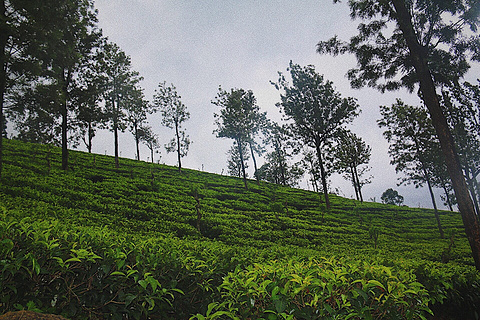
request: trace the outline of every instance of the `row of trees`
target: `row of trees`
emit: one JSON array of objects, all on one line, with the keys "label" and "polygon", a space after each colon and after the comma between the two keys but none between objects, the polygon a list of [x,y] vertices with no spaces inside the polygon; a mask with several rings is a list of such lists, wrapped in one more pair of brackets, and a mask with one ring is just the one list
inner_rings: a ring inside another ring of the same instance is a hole
[{"label": "row of trees", "polygon": [[[331,208],[328,193],[328,176],[335,170],[344,174],[351,181],[358,199],[363,201],[361,189],[368,180],[361,180],[361,175],[368,169],[364,166],[369,162],[371,150],[359,137],[345,129],[345,125],[351,122],[359,113],[357,101],[351,97],[343,98],[334,88],[332,83],[316,72],[313,66],[302,67],[291,62],[288,69],[292,83],[280,72],[278,81],[272,84],[281,92],[281,102],[276,105],[283,113],[286,124],[281,126],[268,120],[265,114],[260,112],[252,92],[241,89],[233,89],[226,91],[220,88],[219,93],[212,103],[222,108],[219,113],[215,115],[217,128],[216,133],[218,137],[233,138],[235,150],[230,151],[232,172],[242,176],[246,187],[248,189],[245,169],[246,151],[248,145],[254,164],[256,178],[286,185],[294,185],[307,169],[312,176],[312,181],[318,190],[322,190],[327,208]],[[270,144],[272,151],[266,155],[266,163],[258,170],[254,155],[262,149],[255,139],[262,132],[264,144]],[[302,152],[305,156],[301,163],[289,165],[290,156]],[[317,186],[317,181],[321,181],[321,188]]]},{"label": "row of trees", "polygon": [[[174,86],[160,83],[151,103],[146,100],[140,84],[142,78],[137,71],[133,70],[130,57],[117,45],[108,41],[97,27],[97,13],[92,0],[74,0],[33,2],[14,0],[0,1],[0,62],[2,66],[0,76],[0,132],[5,136],[6,118],[13,121],[19,138],[27,141],[59,144],[62,148],[62,169],[68,170],[68,147],[84,143],[88,151],[92,152],[92,141],[98,129],[108,129],[114,133],[115,164],[119,167],[119,132],[123,132],[128,128],[135,138],[137,159],[140,158],[139,145],[142,141],[150,149],[152,162],[155,149],[159,148],[158,137],[147,123],[147,115],[161,111],[163,125],[175,130],[175,138],[166,146],[167,152],[177,152],[180,170],[182,156],[186,155],[190,141],[181,126],[190,117]],[[0,179],[2,170],[2,145],[0,140]]]}]

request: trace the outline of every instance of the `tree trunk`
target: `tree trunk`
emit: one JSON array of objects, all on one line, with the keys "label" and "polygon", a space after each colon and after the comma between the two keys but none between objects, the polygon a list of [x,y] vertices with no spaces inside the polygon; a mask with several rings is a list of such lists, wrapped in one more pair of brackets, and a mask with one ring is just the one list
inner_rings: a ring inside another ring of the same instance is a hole
[{"label": "tree trunk", "polygon": [[320,149],[320,147],[317,143],[316,148],[317,154],[319,162],[319,164],[321,175],[322,184],[325,201],[327,210],[331,209],[330,208],[330,203],[327,186],[326,174],[324,166],[322,157],[322,153]]},{"label": "tree trunk", "polygon": [[68,124],[68,85],[69,75],[67,75],[65,80],[64,78],[63,93],[64,95],[61,108],[62,124],[61,132],[62,138],[62,170],[67,171],[68,169],[68,142],[67,138]]},{"label": "tree trunk", "polygon": [[281,147],[279,142],[277,141],[275,144],[275,151],[276,151],[279,163],[281,177],[282,181],[281,183],[282,185],[286,185],[286,179],[285,168],[284,164],[282,160],[283,158],[281,155]]},{"label": "tree trunk", "polygon": [[153,148],[150,149],[151,153],[151,161],[153,165],[154,162],[154,155]]},{"label": "tree trunk", "polygon": [[440,219],[437,206],[436,203],[435,198],[432,187],[430,181],[430,180],[426,172],[424,172],[426,179],[427,184],[431,198],[433,207],[434,207],[434,212],[438,227],[440,235],[441,238],[444,239],[444,233],[443,228],[442,228]]},{"label": "tree trunk", "polygon": [[93,133],[92,123],[90,121],[88,124],[88,146],[87,144],[88,152],[91,153],[92,153],[92,142],[94,134]]},{"label": "tree trunk", "polygon": [[5,1],[2,0],[0,3],[0,69],[0,132],[0,181],[2,180],[3,160],[3,135],[5,123],[4,118],[4,100],[6,88],[6,75],[7,63],[6,59],[5,50],[7,45],[8,37],[6,21],[6,12]]},{"label": "tree trunk", "polygon": [[468,168],[465,168],[465,176],[468,188],[473,201],[474,205],[477,215],[477,217],[480,212],[480,210],[478,202],[476,196],[475,188],[474,184],[475,178],[472,178],[470,174],[471,172],[470,168],[466,167]]},{"label": "tree trunk", "polygon": [[175,121],[176,138],[177,140],[177,147],[178,165],[178,169],[180,173],[181,171],[181,150],[179,130],[178,125],[179,125],[177,121]]},{"label": "tree trunk", "polygon": [[260,181],[258,177],[258,171],[257,164],[254,152],[253,147],[251,142],[249,142],[249,144],[253,161],[254,165],[254,175],[257,181],[257,185],[260,185]]},{"label": "tree trunk", "polygon": [[446,184],[444,180],[445,179],[441,179],[441,184],[445,194],[447,204],[449,208],[449,210],[453,212],[453,208],[451,198],[450,200],[450,195]]},{"label": "tree trunk", "polygon": [[139,145],[140,141],[138,131],[138,127],[136,122],[134,125],[135,140],[136,144],[136,154],[138,162],[140,160]]},{"label": "tree trunk", "polygon": [[353,166],[350,166],[351,175],[352,179],[352,183],[354,188],[357,201],[361,200],[360,199],[358,191],[357,182]]},{"label": "tree trunk", "polygon": [[243,176],[244,185],[246,190],[248,190],[245,167],[244,163],[244,159],[242,150],[242,146],[241,143],[242,143],[241,139],[237,139],[238,150],[240,158],[242,174]]},{"label": "tree trunk", "polygon": [[447,167],[455,193],[465,229],[475,263],[476,269],[480,271],[480,223],[478,218],[463,175],[453,138],[439,102],[434,82],[427,63],[427,56],[424,48],[419,43],[412,25],[412,18],[405,5],[404,0],[391,0],[395,8],[397,15],[396,20],[405,38],[416,73],[420,83],[420,90],[422,94],[422,98],[430,114],[441,145]]},{"label": "tree trunk", "polygon": [[356,181],[359,194],[360,198],[360,200],[363,204],[364,198],[363,200],[362,187],[359,179],[357,167],[355,165],[354,169]]}]

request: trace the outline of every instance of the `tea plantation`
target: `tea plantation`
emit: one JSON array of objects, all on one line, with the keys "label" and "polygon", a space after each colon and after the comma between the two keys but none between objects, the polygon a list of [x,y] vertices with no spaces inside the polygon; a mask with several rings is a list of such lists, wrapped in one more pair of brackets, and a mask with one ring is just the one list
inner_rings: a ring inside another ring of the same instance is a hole
[{"label": "tea plantation", "polygon": [[181,173],[174,167],[123,159],[116,170],[113,157],[70,151],[70,171],[60,171],[61,151],[57,147],[5,140],[3,177],[0,188],[0,313],[25,309],[62,315],[70,319],[478,319],[480,307],[480,275],[473,266],[459,213],[441,212],[441,222],[448,236],[444,240],[439,237],[433,211],[355,201],[331,195],[332,209],[327,211],[321,197],[313,192],[251,181],[247,192],[240,179],[184,169]]}]

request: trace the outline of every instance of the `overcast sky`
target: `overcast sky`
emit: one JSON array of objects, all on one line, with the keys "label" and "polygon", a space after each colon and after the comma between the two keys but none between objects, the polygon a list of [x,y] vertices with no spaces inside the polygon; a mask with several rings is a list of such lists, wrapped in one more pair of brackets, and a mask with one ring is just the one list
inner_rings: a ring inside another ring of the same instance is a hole
[{"label": "overcast sky", "polygon": [[[355,66],[356,62],[352,56],[323,56],[316,53],[316,44],[337,34],[344,40],[355,34],[357,22],[351,21],[346,3],[335,4],[330,0],[271,0],[96,0],[96,7],[99,11],[99,25],[109,40],[119,45],[132,59],[133,68],[143,76],[144,80],[141,84],[149,101],[160,82],[174,83],[192,117],[184,126],[193,143],[187,156],[181,163],[184,167],[217,173],[226,172],[227,152],[233,140],[216,138],[212,132],[215,128],[213,114],[220,109],[210,102],[215,98],[220,84],[223,89],[238,88],[252,90],[262,111],[266,111],[270,118],[279,121],[280,116],[274,104],[280,100],[279,92],[269,83],[277,80],[277,71],[285,72],[290,60],[299,65],[315,65],[317,72],[334,82],[336,88],[345,96],[356,97],[363,113],[352,124],[352,130],[364,139],[372,148],[371,173],[375,178],[363,190],[365,199],[375,198],[378,203],[381,195],[387,188],[394,188],[405,197],[405,204],[414,207],[432,207],[427,190],[415,190],[414,186],[396,187],[398,175],[389,163],[388,145],[376,123],[380,105],[391,105],[398,96],[410,104],[419,105],[419,99],[405,92],[383,94],[371,89],[351,90],[345,75],[348,69]],[[113,133],[103,132],[94,139],[94,152],[113,155]],[[149,123],[160,136],[162,146],[173,137],[173,131],[161,127],[159,114],[149,117]],[[353,198],[354,190],[350,183],[339,176],[332,176],[332,189],[339,188],[341,195]],[[135,158],[134,140],[131,134],[123,134],[121,138],[121,157]],[[163,147],[161,163],[176,165],[176,156],[165,152]],[[141,159],[147,161],[148,151],[144,146],[141,150]],[[249,176],[253,176],[253,167],[251,163]],[[437,203],[441,203],[439,191]]]}]

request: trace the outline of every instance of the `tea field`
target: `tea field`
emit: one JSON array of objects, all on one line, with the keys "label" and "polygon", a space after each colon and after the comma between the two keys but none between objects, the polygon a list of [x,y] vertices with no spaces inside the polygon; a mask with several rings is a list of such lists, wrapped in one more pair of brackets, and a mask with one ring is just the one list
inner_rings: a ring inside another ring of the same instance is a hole
[{"label": "tea field", "polygon": [[61,150],[57,147],[5,140],[3,179],[0,184],[0,314],[8,311],[25,309],[62,315],[70,319],[478,319],[480,307],[480,274],[475,271],[459,213],[441,212],[441,222],[447,235],[445,239],[440,238],[432,210],[360,202],[331,195],[332,208],[328,211],[318,193],[249,180],[249,191],[245,190],[241,179],[185,169],[181,173],[174,167],[120,158],[120,168],[115,169],[113,157],[70,151],[70,171],[61,171]]}]

